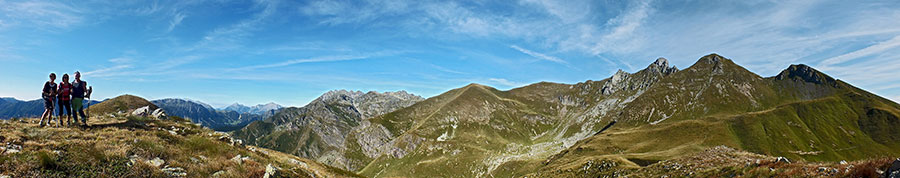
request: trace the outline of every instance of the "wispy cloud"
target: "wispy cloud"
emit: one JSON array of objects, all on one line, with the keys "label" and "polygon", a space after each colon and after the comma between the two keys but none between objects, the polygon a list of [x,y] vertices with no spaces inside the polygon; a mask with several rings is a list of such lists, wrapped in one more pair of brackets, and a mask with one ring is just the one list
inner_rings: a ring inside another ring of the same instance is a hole
[{"label": "wispy cloud", "polygon": [[120,65],[116,65],[111,67],[99,69],[91,71],[86,72],[85,71],[83,75],[94,77],[104,77],[115,76],[116,74],[117,73],[113,73],[121,70],[131,68],[132,66],[128,64],[124,64]]},{"label": "wispy cloud", "polygon": [[523,84],[521,83],[510,81],[506,79],[500,78],[489,78],[488,81],[492,83],[506,86],[511,87],[522,86]]},{"label": "wispy cloud", "polygon": [[427,64],[433,68],[438,70],[439,71],[448,72],[446,73],[461,74],[466,74],[468,73],[458,71],[456,70],[447,69],[447,68],[433,64]]},{"label": "wispy cloud", "polygon": [[76,8],[67,4],[53,1],[34,1],[18,2],[0,1],[0,12],[5,15],[0,15],[4,22],[5,26],[24,25],[46,30],[54,30],[65,29],[81,23],[85,20],[82,16],[82,10]]},{"label": "wispy cloud", "polygon": [[262,9],[260,11],[248,18],[228,26],[227,27],[217,28],[204,35],[202,39],[192,46],[184,49],[189,52],[206,51],[220,51],[234,49],[240,47],[245,39],[253,35],[253,32],[261,28],[266,19],[273,15],[276,11],[278,6],[278,1],[257,1],[256,7],[257,6]]},{"label": "wispy cloud", "polygon": [[886,50],[893,49],[900,46],[900,36],[896,36],[892,38],[892,39],[875,44],[864,48],[859,50],[854,51],[838,56],[823,60],[820,64],[826,66],[838,64],[862,57],[868,56],[879,53],[883,52]]},{"label": "wispy cloud", "polygon": [[277,63],[269,64],[257,65],[244,67],[233,69],[236,70],[248,70],[269,68],[282,67],[287,66],[304,63],[330,62],[341,61],[357,60],[369,58],[372,56],[364,55],[337,55],[335,56],[325,56],[310,58],[297,59],[289,60]]},{"label": "wispy cloud", "polygon": [[568,64],[567,62],[559,58],[541,53],[536,52],[526,49],[520,47],[516,45],[511,45],[510,47],[517,50],[518,51],[533,57],[544,60],[562,64]]},{"label": "wispy cloud", "polygon": [[171,32],[175,27],[181,23],[186,16],[184,13],[176,13],[171,20],[168,27],[166,31],[169,32]]}]

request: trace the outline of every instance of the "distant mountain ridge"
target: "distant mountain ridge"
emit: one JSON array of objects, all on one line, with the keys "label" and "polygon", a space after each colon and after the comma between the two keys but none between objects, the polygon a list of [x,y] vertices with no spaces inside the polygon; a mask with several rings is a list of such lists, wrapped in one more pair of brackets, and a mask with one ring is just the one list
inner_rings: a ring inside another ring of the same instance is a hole
[{"label": "distant mountain ridge", "polygon": [[268,103],[264,104],[260,104],[253,106],[247,106],[237,103],[235,103],[226,107],[221,109],[221,110],[228,111],[234,111],[240,113],[263,114],[270,112],[274,110],[278,110],[284,108],[284,107],[280,105],[273,102]]},{"label": "distant mountain ridge", "polygon": [[[27,101],[20,100],[10,97],[2,97],[0,100],[0,119],[23,118],[28,118],[39,117],[43,113],[44,109],[44,104],[42,99],[31,100]],[[101,101],[94,100],[90,100],[90,105],[98,104]]]},{"label": "distant mountain ridge", "polygon": [[183,99],[168,98],[150,101],[154,104],[162,108],[170,115],[182,117],[188,119],[194,122],[218,131],[229,131],[242,128],[251,122],[263,119],[272,115],[281,108],[279,104],[269,103],[273,105],[266,105],[261,109],[276,108],[264,111],[260,110],[252,110],[256,112],[246,111],[242,112],[226,110],[217,110],[207,104],[198,101]]}]

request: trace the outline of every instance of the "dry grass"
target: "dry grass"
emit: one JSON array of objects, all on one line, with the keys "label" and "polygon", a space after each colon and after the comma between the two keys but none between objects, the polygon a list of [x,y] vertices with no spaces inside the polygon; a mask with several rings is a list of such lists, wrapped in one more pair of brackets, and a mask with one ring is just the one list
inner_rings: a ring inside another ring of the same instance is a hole
[{"label": "dry grass", "polygon": [[[309,172],[316,172],[317,177],[337,177],[356,176],[351,173],[329,170],[327,166],[305,167],[259,152],[251,151],[243,147],[235,147],[218,139],[220,134],[178,118],[172,120],[162,121],[139,117],[114,117],[96,117],[89,120],[90,127],[38,127],[36,119],[27,119],[0,121],[0,147],[21,146],[20,153],[0,153],[0,175],[9,175],[15,177],[167,177],[160,169],[166,166],[183,168],[189,177],[209,177],[218,172],[221,177],[262,177],[265,173],[266,166],[270,164],[288,171],[280,171],[284,177],[307,177]],[[155,167],[146,162],[155,158],[159,158],[165,161],[163,166]],[[230,159],[238,155],[250,158],[239,163]]]}]

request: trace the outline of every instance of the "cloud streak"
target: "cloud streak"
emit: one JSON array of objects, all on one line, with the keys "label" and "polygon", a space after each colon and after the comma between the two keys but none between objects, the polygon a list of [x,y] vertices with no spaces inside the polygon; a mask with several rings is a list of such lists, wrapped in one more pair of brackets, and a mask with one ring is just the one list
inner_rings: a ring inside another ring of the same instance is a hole
[{"label": "cloud streak", "polygon": [[173,17],[169,24],[168,28],[167,28],[166,32],[170,32],[174,30],[175,27],[181,23],[186,16],[184,13],[176,13]]},{"label": "cloud streak", "polygon": [[521,83],[509,81],[509,80],[501,78],[489,78],[488,81],[490,81],[492,83],[506,86],[511,87],[522,86],[523,84]]},{"label": "cloud streak", "polygon": [[277,63],[258,65],[244,67],[233,69],[236,70],[251,70],[258,69],[273,68],[282,67],[299,64],[306,63],[330,62],[343,61],[358,60],[370,58],[372,56],[364,55],[338,55],[334,56],[325,56],[310,58],[306,58],[289,60]]},{"label": "cloud streak", "polygon": [[559,58],[541,53],[536,52],[526,49],[520,47],[516,45],[511,45],[510,48],[512,48],[520,52],[536,58],[544,60],[561,64],[568,64],[567,62]]},{"label": "cloud streak", "polygon": [[85,71],[83,75],[89,75],[92,77],[104,77],[115,76],[118,74],[113,72],[116,72],[125,69],[131,68],[133,66],[126,64],[121,64],[123,65],[118,65],[110,67],[95,70],[86,72]]},{"label": "cloud streak", "polygon": [[858,59],[858,58],[880,53],[886,50],[893,49],[900,46],[900,36],[896,36],[892,38],[892,39],[875,44],[864,48],[859,50],[854,51],[838,56],[823,60],[820,65],[828,66],[843,63],[854,59]]}]

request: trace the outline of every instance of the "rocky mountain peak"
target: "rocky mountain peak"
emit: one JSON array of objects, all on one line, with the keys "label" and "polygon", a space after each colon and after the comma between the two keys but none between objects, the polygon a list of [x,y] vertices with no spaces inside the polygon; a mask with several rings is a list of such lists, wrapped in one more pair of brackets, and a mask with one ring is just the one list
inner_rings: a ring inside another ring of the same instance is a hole
[{"label": "rocky mountain peak", "polygon": [[796,64],[790,66],[784,70],[775,77],[776,80],[795,79],[818,84],[833,83],[835,82],[835,79],[811,67],[804,64]]},{"label": "rocky mountain peak", "polygon": [[724,74],[726,65],[733,64],[730,60],[715,53],[712,53],[701,58],[693,65],[689,68],[696,70],[709,70],[711,74],[715,75]]},{"label": "rocky mountain peak", "polygon": [[657,65],[655,66],[668,67],[668,60],[665,58],[661,57],[659,58],[653,63],[651,63]]},{"label": "rocky mountain peak", "polygon": [[675,66],[669,67],[669,63],[667,59],[662,57],[660,57],[654,62],[650,64],[647,68],[647,70],[664,74],[670,74],[678,71],[678,70]]}]

